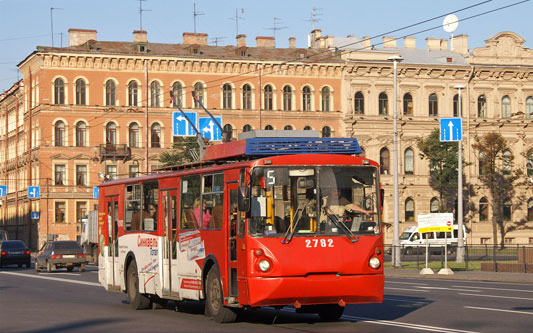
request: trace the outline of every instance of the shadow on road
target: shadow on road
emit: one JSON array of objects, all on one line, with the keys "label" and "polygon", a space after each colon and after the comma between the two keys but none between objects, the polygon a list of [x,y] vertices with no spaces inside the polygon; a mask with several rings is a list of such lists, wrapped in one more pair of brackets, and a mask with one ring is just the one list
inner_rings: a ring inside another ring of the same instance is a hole
[{"label": "shadow on road", "polygon": [[121,319],[116,319],[100,318],[102,319],[95,318],[95,319],[66,323],[61,325],[57,325],[48,327],[44,327],[34,330],[20,331],[26,333],[40,333],[47,332],[45,333],[60,332],[69,332],[77,330],[85,331],[89,330],[100,329],[103,333],[107,330],[104,328],[99,328],[99,326],[103,326],[114,323],[122,322],[127,320]]}]

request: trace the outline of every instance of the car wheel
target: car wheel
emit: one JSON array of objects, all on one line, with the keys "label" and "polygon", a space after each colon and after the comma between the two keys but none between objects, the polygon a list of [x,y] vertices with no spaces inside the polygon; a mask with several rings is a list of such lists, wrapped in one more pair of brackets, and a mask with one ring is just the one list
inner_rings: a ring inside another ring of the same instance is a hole
[{"label": "car wheel", "polygon": [[49,262],[47,262],[47,271],[48,273],[52,272],[55,268],[55,265],[54,265]]},{"label": "car wheel", "polygon": [[68,266],[67,269],[68,272],[72,272],[73,268],[72,266]]},{"label": "car wheel", "polygon": [[80,266],[78,268],[79,272],[84,272],[85,270],[85,264],[80,264]]},{"label": "car wheel", "polygon": [[22,266],[22,264],[18,264],[18,267],[21,268]]},{"label": "car wheel", "polygon": [[35,262],[35,270],[36,272],[40,272],[40,268],[37,262]]},{"label": "car wheel", "polygon": [[337,321],[343,314],[345,307],[342,307],[337,304],[320,304],[322,305],[318,305],[318,314],[321,320],[326,321]]},{"label": "car wheel", "polygon": [[31,268],[31,262],[27,262],[26,264],[26,268]]},{"label": "car wheel", "polygon": [[412,248],[408,248],[405,250],[405,254],[408,255],[412,255],[414,252]]},{"label": "car wheel", "polygon": [[139,286],[137,268],[135,262],[132,262],[129,266],[127,272],[127,297],[130,304],[133,309],[137,310],[148,309],[150,306],[150,299],[144,295],[139,293]]},{"label": "car wheel", "polygon": [[221,323],[227,323],[236,321],[237,316],[236,312],[229,308],[224,306],[223,295],[222,287],[220,281],[219,272],[217,268],[214,267],[209,270],[207,277],[206,292],[206,314],[212,316],[216,322]]}]

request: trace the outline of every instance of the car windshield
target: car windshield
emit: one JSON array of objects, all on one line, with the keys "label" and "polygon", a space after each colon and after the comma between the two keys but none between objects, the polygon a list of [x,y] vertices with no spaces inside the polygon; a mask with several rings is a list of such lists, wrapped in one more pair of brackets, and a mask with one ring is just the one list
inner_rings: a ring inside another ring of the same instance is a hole
[{"label": "car windshield", "polygon": [[287,237],[312,235],[347,236],[352,237],[356,234],[378,234],[380,229],[379,184],[377,170],[374,166],[330,166],[308,167],[296,166],[292,167],[257,167],[252,170],[251,207],[251,215],[249,227],[250,234],[255,237]]},{"label": "car windshield", "polygon": [[21,241],[14,240],[12,241],[5,241],[1,243],[2,249],[24,249],[26,248],[25,244]]},{"label": "car windshield", "polygon": [[54,246],[54,249],[57,250],[81,250],[81,247],[74,241],[63,241],[59,242],[56,242]]},{"label": "car windshield", "polygon": [[404,232],[400,235],[399,239],[401,240],[405,240],[409,239],[409,238],[411,234],[410,232]]}]

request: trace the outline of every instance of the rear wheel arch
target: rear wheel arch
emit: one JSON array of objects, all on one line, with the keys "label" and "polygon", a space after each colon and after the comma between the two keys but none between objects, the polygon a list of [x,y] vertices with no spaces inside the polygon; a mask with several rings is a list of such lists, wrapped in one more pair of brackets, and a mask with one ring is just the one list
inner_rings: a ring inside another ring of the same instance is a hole
[{"label": "rear wheel arch", "polygon": [[122,291],[126,292],[127,290],[127,275],[128,269],[132,262],[136,263],[135,255],[130,251],[126,256],[124,267],[123,276],[123,280],[124,290]]}]

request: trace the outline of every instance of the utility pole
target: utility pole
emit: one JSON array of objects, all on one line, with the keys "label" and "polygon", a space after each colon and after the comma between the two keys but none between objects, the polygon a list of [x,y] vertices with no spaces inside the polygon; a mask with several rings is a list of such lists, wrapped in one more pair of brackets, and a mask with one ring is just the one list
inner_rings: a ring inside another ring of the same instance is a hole
[{"label": "utility pole", "polygon": [[194,3],[193,12],[194,29],[194,33],[196,33],[196,17],[202,15],[204,15],[204,13],[198,12],[196,10],[196,3]]},{"label": "utility pole", "polygon": [[149,148],[148,150],[149,144],[149,129],[148,104],[149,106],[148,93],[149,88],[148,81],[148,60],[145,60],[144,64],[145,66],[145,87],[146,85],[145,94],[145,106],[146,104],[145,113],[145,170],[145,174],[149,174]]},{"label": "utility pole", "polygon": [[50,9],[50,17],[51,27],[51,31],[52,47],[54,47],[54,39],[53,22],[53,10],[62,10],[62,8],[58,8],[52,7]]},{"label": "utility pole", "polygon": [[[464,263],[465,251],[464,245],[463,224],[463,172],[462,163],[462,142],[460,139],[458,142],[458,188],[457,211],[458,235],[458,244],[457,249],[456,262],[460,263]],[[465,87],[465,85],[455,85],[454,88],[458,90],[458,115],[462,122],[462,101],[461,92]],[[453,237],[453,230],[452,235]],[[462,133],[461,136],[462,139]]]},{"label": "utility pole", "polygon": [[142,23],[142,18],[143,12],[147,11],[151,11],[152,10],[144,9],[142,7],[142,2],[148,1],[146,0],[138,0],[139,2],[139,12],[140,26],[140,30],[143,30]]}]

